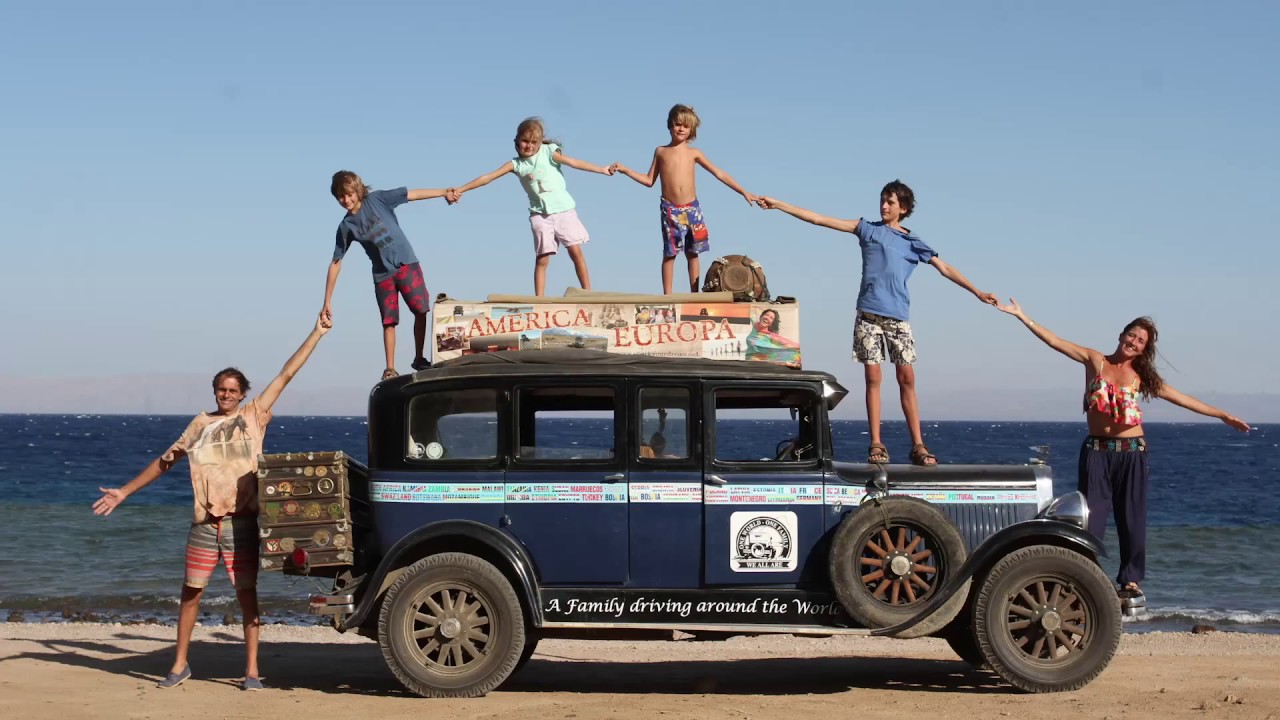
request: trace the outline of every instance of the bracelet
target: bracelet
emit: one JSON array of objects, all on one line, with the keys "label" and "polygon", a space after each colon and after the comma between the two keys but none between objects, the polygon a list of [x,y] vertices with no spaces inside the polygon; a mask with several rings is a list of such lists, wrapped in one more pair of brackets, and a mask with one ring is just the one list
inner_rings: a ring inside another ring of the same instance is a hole
[{"label": "bracelet", "polygon": [[1036,326],[1036,324],[1033,320],[1029,319],[1026,319],[1025,321],[1028,327],[1032,328]]}]

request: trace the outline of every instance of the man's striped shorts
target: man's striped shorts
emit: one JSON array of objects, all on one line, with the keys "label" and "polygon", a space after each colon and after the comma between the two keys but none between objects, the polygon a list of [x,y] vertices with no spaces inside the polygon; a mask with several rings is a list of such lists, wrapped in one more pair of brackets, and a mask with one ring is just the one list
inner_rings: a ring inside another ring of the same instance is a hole
[{"label": "man's striped shorts", "polygon": [[187,543],[186,558],[185,585],[200,588],[208,586],[214,569],[220,560],[224,563],[233,586],[238,589],[250,589],[256,587],[259,559],[259,538],[256,514],[222,516],[206,523],[192,524]]}]

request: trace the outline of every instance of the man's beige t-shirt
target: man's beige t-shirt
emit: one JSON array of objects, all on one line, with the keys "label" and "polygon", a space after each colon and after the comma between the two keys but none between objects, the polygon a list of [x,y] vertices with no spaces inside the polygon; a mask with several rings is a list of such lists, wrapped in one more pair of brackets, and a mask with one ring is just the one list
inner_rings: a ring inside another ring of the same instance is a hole
[{"label": "man's beige t-shirt", "polygon": [[263,438],[271,417],[271,411],[261,409],[255,399],[231,415],[213,415],[203,412],[192,420],[182,435],[161,457],[167,462],[173,462],[175,451],[185,451],[189,462],[194,495],[194,522],[199,523],[230,514],[257,513],[257,458],[263,448]]}]

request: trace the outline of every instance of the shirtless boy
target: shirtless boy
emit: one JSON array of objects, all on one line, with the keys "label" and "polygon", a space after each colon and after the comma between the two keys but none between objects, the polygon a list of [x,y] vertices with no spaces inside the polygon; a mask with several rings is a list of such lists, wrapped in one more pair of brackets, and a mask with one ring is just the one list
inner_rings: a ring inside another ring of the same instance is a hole
[{"label": "shirtless boy", "polygon": [[756,198],[743,189],[733,178],[710,162],[703,152],[688,144],[696,138],[700,120],[692,107],[678,104],[669,110],[667,125],[671,138],[670,143],[655,149],[651,166],[647,174],[641,174],[616,162],[611,168],[647,187],[652,187],[656,181],[661,181],[661,224],[664,247],[662,267],[663,294],[672,294],[674,259],[683,250],[687,263],[691,293],[699,291],[700,273],[699,255],[709,249],[708,234],[696,193],[695,165],[700,165],[726,185],[743,196],[750,205]]}]

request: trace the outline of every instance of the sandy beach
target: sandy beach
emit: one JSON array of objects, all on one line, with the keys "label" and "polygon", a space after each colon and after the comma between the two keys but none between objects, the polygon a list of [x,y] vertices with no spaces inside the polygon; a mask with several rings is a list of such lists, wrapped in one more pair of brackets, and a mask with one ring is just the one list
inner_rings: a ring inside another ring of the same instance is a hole
[{"label": "sandy beach", "polygon": [[762,719],[795,716],[916,718],[941,711],[948,717],[1087,718],[1280,718],[1280,636],[1216,632],[1127,634],[1107,672],[1081,691],[1046,695],[1023,695],[958,661],[943,641],[869,638],[804,639],[787,636],[736,638],[723,642],[653,642],[543,641],[527,668],[484,699],[428,701],[406,693],[387,670],[375,642],[317,627],[268,626],[263,630],[262,663],[266,692],[244,693],[236,687],[243,665],[238,626],[198,627],[192,652],[193,678],[177,689],[159,690],[153,684],[170,666],[174,628],[150,625],[8,623],[0,626],[0,715],[11,718],[221,718],[333,716],[337,717],[422,718],[546,717],[584,719],[633,717]]}]

